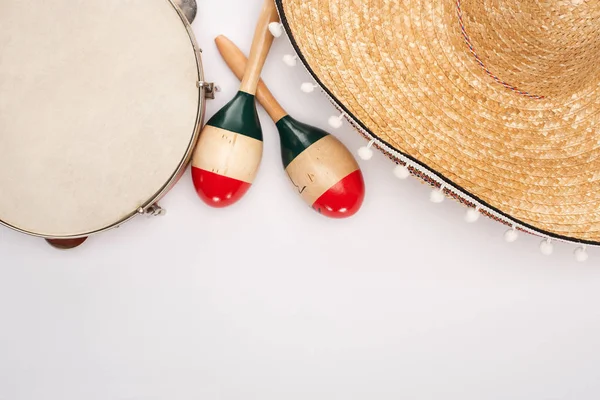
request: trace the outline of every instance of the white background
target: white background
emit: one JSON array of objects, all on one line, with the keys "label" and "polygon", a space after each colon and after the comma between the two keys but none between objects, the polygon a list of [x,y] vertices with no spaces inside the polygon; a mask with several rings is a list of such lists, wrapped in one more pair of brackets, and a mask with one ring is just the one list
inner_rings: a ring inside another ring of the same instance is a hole
[{"label": "white background", "polygon": [[[381,154],[362,164],[368,193],[361,213],[346,221],[328,220],[308,208],[291,188],[281,166],[276,129],[261,109],[265,138],[264,160],[255,184],[242,202],[227,210],[211,210],[197,199],[188,173],[162,203],[169,213],[165,218],[139,218],[116,230],[92,238],[82,247],[70,252],[58,252],[39,240],[0,227],[0,399],[9,400],[368,399],[446,399],[475,400],[598,399],[600,395],[600,251],[591,248],[589,263],[579,264],[572,259],[573,246],[557,244],[553,257],[542,256],[538,249],[539,239],[522,235],[513,245],[503,242],[504,227],[485,219],[472,226],[463,222],[464,208],[449,200],[437,206],[428,201],[429,189],[415,180],[399,181],[392,174],[393,165]],[[218,83],[223,90],[208,106],[208,117],[232,97],[239,84],[216,53],[213,38],[225,33],[247,53],[262,0],[201,0],[198,18],[193,25],[203,52],[207,78]],[[299,120],[327,129],[327,118],[335,111],[322,94],[303,95],[297,88],[309,76],[300,68],[288,69],[280,59],[292,50],[286,38],[275,41],[263,77],[286,109]],[[335,134],[354,151],[366,142],[346,125]]]}]

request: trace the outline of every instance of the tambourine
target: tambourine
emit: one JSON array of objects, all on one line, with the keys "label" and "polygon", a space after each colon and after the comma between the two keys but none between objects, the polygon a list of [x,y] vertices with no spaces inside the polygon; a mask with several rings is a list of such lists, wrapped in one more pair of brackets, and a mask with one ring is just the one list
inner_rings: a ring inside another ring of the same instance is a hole
[{"label": "tambourine", "polygon": [[204,81],[201,53],[188,20],[195,18],[196,2],[188,0],[134,0],[73,1],[67,0],[0,0],[0,137],[0,223],[25,234],[44,238],[57,247],[68,248],[82,243],[87,237],[115,228],[141,214],[161,214],[162,210],[157,203],[175,184],[188,165],[204,119],[205,99],[213,94],[214,86]]}]

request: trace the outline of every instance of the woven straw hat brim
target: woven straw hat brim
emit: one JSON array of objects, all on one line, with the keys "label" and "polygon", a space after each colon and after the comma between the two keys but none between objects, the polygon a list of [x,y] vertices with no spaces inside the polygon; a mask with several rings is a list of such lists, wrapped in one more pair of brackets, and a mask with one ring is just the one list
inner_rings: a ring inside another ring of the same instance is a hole
[{"label": "woven straw hat brim", "polygon": [[335,103],[364,131],[381,143],[437,176],[450,187],[513,221],[548,236],[595,245],[600,244],[600,47],[600,2],[577,0],[546,2],[526,0],[368,0],[276,0],[280,15],[290,39],[304,65]]}]

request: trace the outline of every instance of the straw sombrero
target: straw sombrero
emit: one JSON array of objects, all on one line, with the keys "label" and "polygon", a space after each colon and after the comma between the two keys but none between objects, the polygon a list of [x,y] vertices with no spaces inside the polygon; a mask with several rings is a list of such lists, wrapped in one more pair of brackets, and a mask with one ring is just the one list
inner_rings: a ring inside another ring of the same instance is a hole
[{"label": "straw sombrero", "polygon": [[478,215],[483,214],[502,222],[511,228],[539,235],[547,239],[597,245],[600,241],[600,0],[541,1],[519,0],[276,0],[281,21],[298,57],[319,85],[352,124],[378,148],[404,168],[434,186],[438,194],[456,198]]}]

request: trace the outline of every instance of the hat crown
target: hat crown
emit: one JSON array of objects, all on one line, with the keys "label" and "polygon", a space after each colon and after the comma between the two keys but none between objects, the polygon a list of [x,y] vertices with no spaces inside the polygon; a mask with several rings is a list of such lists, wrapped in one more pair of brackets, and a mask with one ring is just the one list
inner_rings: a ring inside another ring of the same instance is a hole
[{"label": "hat crown", "polygon": [[541,97],[557,98],[565,96],[569,97],[585,88],[594,87],[600,80],[600,69],[597,64],[600,59],[600,1],[594,0],[507,0],[503,1],[473,0],[459,0],[457,4],[464,31],[465,39],[471,44],[473,55],[487,71],[500,82],[509,86],[518,91]]}]

